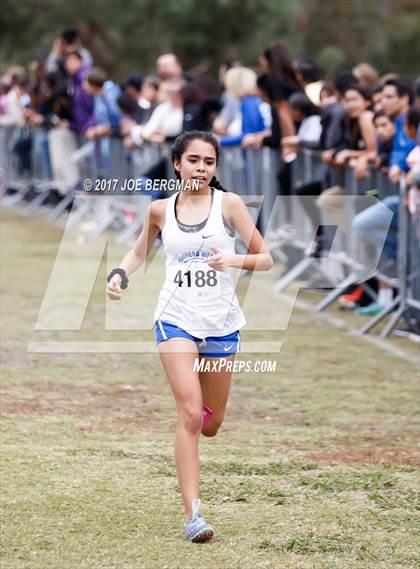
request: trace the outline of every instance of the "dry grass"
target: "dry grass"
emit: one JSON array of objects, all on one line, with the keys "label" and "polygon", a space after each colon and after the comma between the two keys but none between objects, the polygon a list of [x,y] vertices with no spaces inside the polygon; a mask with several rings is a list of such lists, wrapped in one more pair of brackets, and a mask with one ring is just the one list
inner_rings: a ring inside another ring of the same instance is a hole
[{"label": "dry grass", "polygon": [[[141,354],[28,354],[28,342],[37,339],[139,339],[136,332],[107,332],[103,330],[103,266],[81,332],[34,332],[34,326],[61,235],[37,219],[26,220],[9,212],[3,216],[2,285],[3,356],[2,369],[2,566],[6,569],[104,569],[113,568],[175,569],[206,564],[219,569],[283,568],[294,569],[409,569],[418,567],[416,528],[418,524],[418,369],[362,340],[331,328],[312,315],[295,309],[288,329],[276,335],[284,343],[275,374],[235,374],[225,423],[216,439],[201,439],[203,512],[218,530],[215,540],[202,546],[182,542],[182,511],[173,458],[174,403],[157,356]],[[261,299],[266,296],[272,308],[264,316],[274,319],[273,304],[281,301],[267,295],[272,277],[267,275],[250,293],[254,312],[262,313]],[[259,331],[259,337],[273,338],[274,332]]]}]

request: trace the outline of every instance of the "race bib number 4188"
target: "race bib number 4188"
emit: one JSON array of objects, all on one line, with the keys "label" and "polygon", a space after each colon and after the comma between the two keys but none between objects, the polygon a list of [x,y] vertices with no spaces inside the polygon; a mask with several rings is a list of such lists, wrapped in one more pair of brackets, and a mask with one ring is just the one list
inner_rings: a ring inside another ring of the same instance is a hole
[{"label": "race bib number 4188", "polygon": [[210,267],[205,263],[194,263],[184,269],[179,267],[172,269],[171,281],[173,285],[177,285],[176,289],[182,296],[200,298],[206,299],[219,297],[221,293],[221,273]]}]

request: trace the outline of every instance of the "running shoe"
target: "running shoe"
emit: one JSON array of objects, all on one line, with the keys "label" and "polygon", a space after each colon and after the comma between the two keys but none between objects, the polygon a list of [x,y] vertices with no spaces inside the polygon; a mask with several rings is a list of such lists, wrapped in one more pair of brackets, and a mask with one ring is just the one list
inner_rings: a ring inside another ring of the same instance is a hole
[{"label": "running shoe", "polygon": [[357,305],[356,304],[361,298],[363,294],[363,288],[359,285],[353,292],[349,294],[341,295],[339,298],[340,305],[347,308],[353,308]]},{"label": "running shoe", "polygon": [[206,522],[199,512],[201,502],[199,497],[192,502],[192,516],[190,520],[184,524],[185,529],[184,532],[184,537],[185,541],[198,542],[204,542],[210,540],[214,534],[214,528]]},{"label": "running shoe", "polygon": [[384,306],[376,302],[372,302],[372,303],[364,307],[360,307],[356,309],[356,313],[359,315],[364,316],[373,316],[381,312],[384,308]]}]

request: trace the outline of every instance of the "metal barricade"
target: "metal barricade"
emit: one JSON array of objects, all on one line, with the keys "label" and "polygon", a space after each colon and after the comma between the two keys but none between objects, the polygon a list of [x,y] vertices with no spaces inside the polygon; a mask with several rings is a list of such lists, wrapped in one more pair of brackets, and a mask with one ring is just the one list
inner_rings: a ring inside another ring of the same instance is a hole
[{"label": "metal barricade", "polygon": [[[364,326],[361,332],[368,332],[395,309],[382,333],[385,337],[391,332],[401,316],[418,322],[420,305],[420,214],[410,215],[406,205],[406,188],[403,180],[398,188],[383,173],[373,169],[363,181],[357,180],[353,168],[334,168],[323,165],[320,152],[305,149],[291,164],[292,196],[288,198],[280,195],[278,173],[282,164],[279,152],[271,148],[246,149],[236,146],[222,149],[218,170],[218,177],[227,189],[245,197],[254,219],[264,233],[267,242],[273,251],[282,243],[287,243],[302,252],[304,257],[278,281],[275,290],[282,290],[305,273],[308,268],[314,267],[328,280],[332,271],[327,266],[303,253],[312,242],[315,230],[298,198],[293,192],[309,182],[322,181],[325,188],[336,186],[343,188],[343,195],[356,198],[367,193],[382,199],[399,191],[401,196],[399,219],[398,277],[391,283],[400,290],[391,307],[383,311]],[[94,237],[111,228],[118,231],[117,241],[124,244],[141,229],[148,206],[153,198],[147,191],[122,191],[128,180],[135,182],[143,178],[154,165],[161,163],[167,179],[174,178],[169,145],[145,144],[129,152],[117,136],[91,141],[79,136],[68,159],[74,167],[71,180],[59,204],[49,212],[48,219],[55,220],[75,200],[67,226],[72,228],[80,221],[88,219],[94,222],[89,236]],[[30,171],[24,171],[14,150],[22,130],[14,128],[0,128],[0,187],[3,194],[10,188],[17,192],[3,199],[11,205],[19,203],[32,186],[37,195],[28,206],[27,213],[36,213],[50,189],[58,189],[61,183],[54,174],[54,164],[48,146],[52,136],[60,135],[59,130],[46,131],[35,126],[25,130],[32,135]],[[315,308],[318,312],[330,305],[348,285],[361,282],[371,276],[387,278],[377,270],[369,272],[362,259],[352,222],[357,211],[356,199],[343,199],[343,220],[339,237],[333,240],[332,248],[326,260],[340,266],[344,276]],[[97,180],[110,181],[119,191],[105,195],[86,194],[82,190],[85,179],[90,179],[93,187]],[[291,199],[291,218],[287,217],[285,199]],[[322,223],[330,222],[321,214]]]},{"label": "metal barricade", "polygon": [[130,152],[125,149],[121,139],[115,139],[111,148],[113,167],[109,173],[109,177],[114,183],[117,177],[119,190],[111,198],[111,219],[109,227],[119,219],[122,226],[116,239],[117,243],[125,243],[140,230],[143,225],[146,213],[151,201],[151,196],[141,185],[142,178],[149,168],[160,159],[161,152],[157,145],[143,144],[140,148]]},{"label": "metal barricade", "polygon": [[245,197],[249,196],[248,205],[257,211],[258,221],[260,229],[265,232],[269,225],[273,226],[273,212],[278,192],[278,183],[276,178],[280,163],[280,156],[277,150],[266,147],[259,149],[244,149],[239,146],[222,148],[218,169],[218,176],[223,186],[228,190]]},{"label": "metal barricade", "polygon": [[406,316],[409,328],[420,336],[420,211],[417,209],[409,218],[408,253],[408,276],[406,300],[408,308],[408,312]]},{"label": "metal barricade", "polygon": [[[328,261],[315,259],[309,254],[317,229],[312,224],[304,208],[304,202],[310,203],[312,208],[316,207],[316,196],[310,195],[304,195],[298,196],[304,186],[310,183],[318,183],[322,186],[327,174],[327,167],[323,164],[321,153],[310,149],[303,149],[290,164],[291,176],[291,191],[289,196],[282,196],[283,210],[288,209],[289,213],[286,226],[277,230],[279,244],[283,243],[292,247],[296,261],[276,283],[273,290],[278,293],[284,290],[294,281],[310,274],[317,275],[318,281],[333,287],[337,280],[337,269],[332,267],[332,256],[330,255]],[[330,173],[329,180],[334,179]]]},{"label": "metal barricade", "polygon": [[53,177],[52,169],[49,150],[49,146],[48,131],[40,126],[32,126],[32,133],[31,156],[31,186],[34,196],[23,212],[28,216],[37,213],[43,205],[52,190],[57,188],[57,184]]},{"label": "metal barricade", "polygon": [[[343,227],[339,227],[339,238],[334,241],[339,247],[332,249],[331,257],[342,263],[346,275],[331,292],[326,295],[316,306],[316,311],[322,311],[330,305],[350,286],[357,283],[362,285],[370,296],[375,299],[376,295],[369,286],[364,284],[369,279],[375,276],[380,277],[377,267],[366,266],[363,262],[360,242],[354,231],[352,222],[358,211],[359,198],[370,196],[384,197],[398,193],[399,189],[398,185],[391,184],[383,173],[371,169],[365,178],[358,180],[353,167],[347,167],[344,171],[343,197],[344,217]],[[373,204],[364,203],[365,207]]]},{"label": "metal barricade", "polygon": [[30,171],[22,165],[18,155],[18,145],[22,140],[23,133],[29,133],[27,128],[24,129],[16,127],[0,127],[0,196],[4,196],[2,202],[4,206],[11,207],[19,203],[24,197],[30,189]]},{"label": "metal barricade", "polygon": [[218,171],[222,185],[229,190],[239,195],[249,194],[249,185],[247,182],[244,150],[239,145],[234,147],[227,147],[223,148],[220,157]]},{"label": "metal barricade", "polygon": [[[81,228],[88,233],[90,238],[95,238],[111,227],[120,231],[126,230],[127,226],[137,221],[139,200],[130,184],[133,174],[133,164],[131,154],[123,145],[122,140],[117,137],[106,137],[91,141],[80,138],[81,145],[71,158],[78,163],[80,171],[80,192],[76,192],[76,212],[72,211],[68,227],[73,227],[83,218],[89,219]],[[89,180],[89,186],[92,191],[86,192],[85,180]]]},{"label": "metal barricade", "polygon": [[400,181],[398,227],[398,293],[390,305],[386,307],[361,328],[361,333],[367,333],[388,316],[390,316],[389,321],[381,332],[381,337],[387,337],[395,328],[402,317],[406,319],[411,330],[420,336],[420,214],[418,209],[411,215],[408,208],[408,193],[405,176]]},{"label": "metal barricade", "polygon": [[[306,255],[284,275],[278,281],[275,286],[275,291],[280,292],[305,273],[309,269],[318,271],[325,279],[326,283],[331,282],[332,273],[342,276],[333,288],[316,307],[317,312],[323,310],[336,300],[345,288],[357,282],[362,282],[377,273],[377,271],[367,271],[363,264],[358,241],[352,227],[352,221],[357,212],[358,200],[367,193],[381,198],[398,192],[398,186],[391,184],[383,173],[372,169],[364,180],[357,180],[353,167],[337,168],[322,166],[320,152],[305,149],[292,163],[292,188],[295,192],[305,184],[316,181],[323,182],[324,189],[331,188],[329,197],[335,205],[337,217],[330,220],[321,209],[321,223],[326,226],[335,225],[338,231],[333,236],[328,258],[314,259]],[[303,211],[299,199],[294,195],[292,199],[291,209],[292,213],[291,220],[293,232],[289,241],[298,249],[309,248],[316,230],[309,221],[307,216]]]},{"label": "metal barricade", "polygon": [[323,179],[324,171],[320,152],[307,149],[303,149],[291,164],[292,179],[290,200],[291,218],[292,227],[295,233],[293,244],[297,249],[306,250],[312,242],[317,228],[313,228],[303,208],[301,201],[296,194],[296,191],[308,183]]}]

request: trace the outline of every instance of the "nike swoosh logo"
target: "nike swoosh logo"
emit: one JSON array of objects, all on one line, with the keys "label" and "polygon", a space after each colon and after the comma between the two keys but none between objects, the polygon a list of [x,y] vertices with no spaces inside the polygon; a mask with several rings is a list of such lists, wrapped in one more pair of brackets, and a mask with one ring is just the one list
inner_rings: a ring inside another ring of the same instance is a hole
[{"label": "nike swoosh logo", "polygon": [[210,235],[202,235],[202,238],[205,239],[209,238],[215,235],[216,234],[212,234]]},{"label": "nike swoosh logo", "polygon": [[233,346],[233,344],[232,344],[228,346],[226,346],[224,347],[224,351],[226,351],[230,350]]}]

